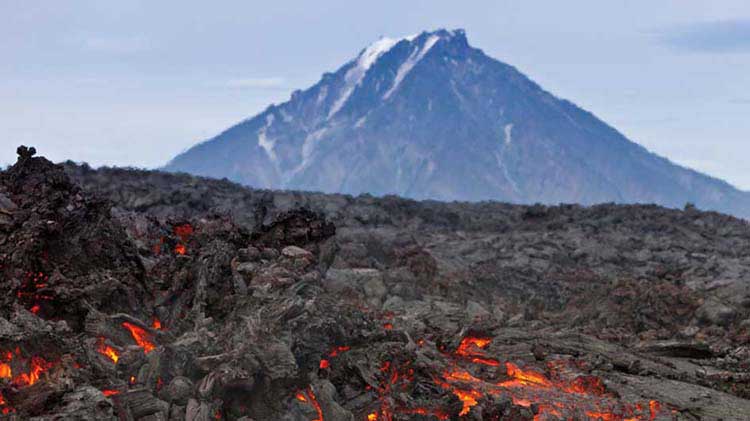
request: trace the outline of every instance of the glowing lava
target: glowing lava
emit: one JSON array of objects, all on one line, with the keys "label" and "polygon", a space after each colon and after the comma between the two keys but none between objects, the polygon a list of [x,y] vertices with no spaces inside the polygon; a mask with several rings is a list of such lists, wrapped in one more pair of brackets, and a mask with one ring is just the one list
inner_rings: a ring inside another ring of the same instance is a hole
[{"label": "glowing lava", "polygon": [[658,413],[661,409],[661,406],[659,402],[654,400],[649,401],[650,421],[653,421],[656,417]]},{"label": "glowing lava", "polygon": [[38,291],[48,287],[49,276],[42,272],[34,272],[30,271],[25,273],[24,281],[21,287],[16,293],[17,298],[22,300],[27,304],[31,304],[28,308],[31,313],[38,315],[42,309],[39,301],[48,301],[53,299],[53,297],[47,294],[41,293]]},{"label": "glowing lava", "polygon": [[99,353],[105,356],[110,359],[113,363],[117,363],[119,359],[119,353],[113,348],[105,344],[105,338],[101,337],[99,339],[97,350]]},{"label": "glowing lava", "polygon": [[121,392],[117,390],[113,390],[105,389],[107,390],[102,390],[102,392],[104,395],[104,396],[108,397],[112,396],[117,395]]},{"label": "glowing lava", "polygon": [[494,359],[488,358],[484,355],[484,349],[488,347],[491,342],[491,338],[468,336],[463,339],[454,353],[455,356],[467,359],[474,363],[492,366],[499,366],[500,362]]},{"label": "glowing lava", "polygon": [[191,224],[186,223],[184,224],[178,225],[173,228],[173,232],[184,242],[186,242],[190,236],[195,232]]},{"label": "glowing lava", "polygon": [[328,356],[331,357],[335,357],[342,353],[349,351],[351,348],[348,346],[339,346],[334,348],[329,352]]},{"label": "glowing lava", "polygon": [[[348,346],[337,346],[332,348],[330,352],[326,355],[330,358],[333,358],[338,356],[343,353],[349,351],[351,348]],[[326,369],[330,368],[331,362],[329,359],[324,358],[319,361],[319,369]]]},{"label": "glowing lava", "polygon": [[13,378],[12,377],[12,370],[9,364],[5,363],[0,363],[0,378],[9,379]]},{"label": "glowing lava", "polygon": [[539,388],[547,388],[552,387],[552,383],[543,375],[531,370],[523,370],[511,362],[506,362],[507,374],[514,379],[499,383],[498,386],[507,388],[512,387],[531,386]]},{"label": "glowing lava", "polygon": [[470,336],[463,338],[461,342],[455,352],[455,355],[462,356],[477,356],[475,355],[484,356],[482,350],[486,348],[491,342],[491,338],[475,337]]},{"label": "glowing lava", "polygon": [[[572,419],[566,417],[570,414],[585,414],[589,420],[620,421],[654,421],[661,411],[661,405],[656,401],[652,401],[647,405],[623,403],[607,390],[601,378],[588,375],[575,375],[576,362],[567,360],[555,360],[548,363],[549,377],[544,372],[518,365],[509,361],[502,364],[497,360],[487,357],[484,352],[491,342],[489,338],[474,336],[468,336],[462,340],[457,349],[451,354],[443,354],[454,357],[452,366],[442,374],[442,378],[433,378],[434,383],[452,393],[464,404],[458,416],[467,416],[485,395],[504,395],[510,397],[515,406],[536,407],[535,421],[543,421],[553,419]],[[484,380],[461,366],[469,363],[494,366],[504,365],[508,379],[495,383]]]},{"label": "glowing lava", "polygon": [[323,414],[320,404],[319,404],[311,386],[310,386],[304,391],[300,391],[295,394],[295,398],[299,401],[311,405],[316,412],[317,417],[310,421],[324,421]]},{"label": "glowing lava", "polygon": [[122,326],[127,329],[130,333],[135,342],[143,349],[146,354],[154,350],[156,346],[154,344],[151,340],[151,335],[144,329],[138,326],[128,322],[123,322]]},{"label": "glowing lava", "polygon": [[7,402],[5,401],[4,397],[1,392],[0,395],[0,413],[4,415],[7,415],[11,413],[16,412],[15,411],[12,407],[8,406]]},{"label": "glowing lava", "polygon": [[55,364],[47,362],[44,358],[33,356],[29,363],[29,373],[22,373],[13,378],[12,383],[18,387],[31,386],[37,382],[42,374],[52,368]]},{"label": "glowing lava", "polygon": [[432,416],[442,421],[450,419],[449,418],[448,414],[440,410],[436,410],[424,408],[412,408],[410,409],[399,409],[397,412],[404,414],[415,415],[419,415]]},{"label": "glowing lava", "polygon": [[479,399],[483,396],[481,392],[474,390],[466,390],[454,389],[453,392],[463,403],[463,407],[459,415],[462,416],[468,414],[473,406],[477,405],[478,403],[477,399]]},{"label": "glowing lava", "polygon": [[173,228],[173,232],[180,238],[181,242],[176,245],[174,250],[176,254],[183,255],[187,254],[187,249],[186,244],[194,231],[192,225],[186,223],[184,224],[178,225]]}]

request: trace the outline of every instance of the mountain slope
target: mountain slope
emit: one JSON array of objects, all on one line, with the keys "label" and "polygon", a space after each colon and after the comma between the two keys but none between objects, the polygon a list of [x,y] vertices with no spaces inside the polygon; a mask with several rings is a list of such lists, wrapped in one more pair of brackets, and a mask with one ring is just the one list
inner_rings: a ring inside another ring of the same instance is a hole
[{"label": "mountain slope", "polygon": [[550,94],[514,68],[489,57],[469,45],[463,31],[440,30],[398,40],[382,39],[366,48],[356,58],[333,73],[326,73],[314,87],[293,93],[289,101],[268,109],[176,157],[164,169],[214,177],[225,177],[249,186],[351,193],[393,194],[420,199],[459,200],[499,200],[520,203],[553,203],[648,202],[678,208],[691,201],[700,207],[750,217],[750,194],[738,190],[724,182],[674,164],[637,145],[587,111]]}]

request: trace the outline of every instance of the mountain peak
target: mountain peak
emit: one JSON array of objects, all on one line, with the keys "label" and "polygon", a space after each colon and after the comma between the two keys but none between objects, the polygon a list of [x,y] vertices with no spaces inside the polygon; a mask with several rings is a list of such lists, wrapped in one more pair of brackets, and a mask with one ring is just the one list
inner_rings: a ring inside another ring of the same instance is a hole
[{"label": "mountain peak", "polygon": [[448,30],[444,29],[438,29],[433,31],[427,31],[398,38],[381,37],[361,51],[357,58],[364,67],[368,68],[382,55],[401,42],[414,43],[420,43],[430,39],[439,40],[444,40],[462,43],[468,45],[465,32],[463,29]]},{"label": "mountain peak", "polygon": [[289,101],[273,107],[176,157],[166,169],[229,179],[257,187],[351,193],[393,194],[420,199],[460,200],[500,200],[518,203],[557,203],[646,202],[681,208],[688,201],[704,209],[719,210],[744,216],[750,215],[750,196],[718,180],[678,166],[645,150],[599,119],[571,103],[550,94],[513,67],[500,62],[469,46],[464,30],[438,29],[400,38],[379,38],[334,72],[325,74],[315,86],[294,93]]}]

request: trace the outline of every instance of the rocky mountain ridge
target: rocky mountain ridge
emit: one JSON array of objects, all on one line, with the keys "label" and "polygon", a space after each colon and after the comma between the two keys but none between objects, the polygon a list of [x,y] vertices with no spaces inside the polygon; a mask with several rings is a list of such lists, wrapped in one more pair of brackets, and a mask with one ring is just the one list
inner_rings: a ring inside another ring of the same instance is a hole
[{"label": "rocky mountain ridge", "polygon": [[175,157],[165,170],[227,179],[258,188],[286,189],[356,194],[395,195],[419,199],[476,201],[495,200],[517,203],[654,203],[679,209],[689,202],[702,209],[715,210],[750,218],[750,193],[743,192],[722,181],[679,166],[648,151],[590,113],[544,90],[515,68],[490,57],[470,45],[463,30],[438,30],[400,39],[384,38],[363,49],[357,57],[332,73],[326,73],[318,83],[308,89],[294,92],[288,102],[276,105]]}]

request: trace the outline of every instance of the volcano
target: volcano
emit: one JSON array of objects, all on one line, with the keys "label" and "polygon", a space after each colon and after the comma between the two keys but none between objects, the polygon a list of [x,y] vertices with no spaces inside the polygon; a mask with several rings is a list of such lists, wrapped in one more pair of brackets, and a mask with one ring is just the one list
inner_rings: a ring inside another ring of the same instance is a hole
[{"label": "volcano", "polygon": [[382,38],[360,52],[358,56],[308,89],[294,92],[286,103],[275,105],[177,156],[164,168],[169,171],[228,179],[251,187],[381,195],[393,194],[408,198],[470,201],[495,200],[516,203],[653,203],[679,209],[689,202],[702,209],[715,210],[743,217],[750,217],[750,195],[722,181],[679,166],[646,150],[585,110],[546,91],[515,68],[490,57],[468,43],[464,30],[438,30],[400,39]]}]

